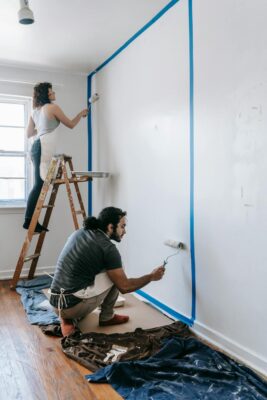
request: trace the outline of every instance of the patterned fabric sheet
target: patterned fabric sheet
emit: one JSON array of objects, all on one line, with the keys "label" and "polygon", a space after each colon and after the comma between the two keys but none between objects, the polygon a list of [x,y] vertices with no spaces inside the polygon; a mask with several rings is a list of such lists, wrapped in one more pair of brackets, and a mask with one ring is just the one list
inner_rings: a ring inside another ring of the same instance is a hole
[{"label": "patterned fabric sheet", "polygon": [[101,369],[94,374],[86,375],[86,379],[92,383],[109,383],[124,399],[131,400],[218,400],[267,400],[267,383],[260,378],[252,371],[221,353],[210,348],[194,338],[185,339],[177,336],[168,339],[164,346],[155,354],[146,360],[136,361],[116,362]]}]

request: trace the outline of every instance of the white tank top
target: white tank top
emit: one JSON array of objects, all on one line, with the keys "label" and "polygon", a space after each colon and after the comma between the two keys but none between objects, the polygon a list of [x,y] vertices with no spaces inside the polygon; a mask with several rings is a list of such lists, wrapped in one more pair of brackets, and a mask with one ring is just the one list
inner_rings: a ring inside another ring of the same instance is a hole
[{"label": "white tank top", "polygon": [[37,130],[37,134],[35,138],[37,139],[44,135],[48,134],[52,132],[59,126],[60,122],[55,118],[49,119],[45,114],[43,109],[44,105],[42,107],[34,109],[32,113],[32,117],[35,124],[35,126]]}]

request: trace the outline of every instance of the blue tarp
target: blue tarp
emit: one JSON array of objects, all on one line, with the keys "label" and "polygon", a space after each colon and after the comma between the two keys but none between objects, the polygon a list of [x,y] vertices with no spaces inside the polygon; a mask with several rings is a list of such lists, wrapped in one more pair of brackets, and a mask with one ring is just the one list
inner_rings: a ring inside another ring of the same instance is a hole
[{"label": "blue tarp", "polygon": [[176,337],[167,341],[161,350],[153,356],[143,361],[117,362],[99,370],[95,374],[86,375],[86,379],[91,382],[108,383],[125,399],[130,400],[217,400],[267,400],[267,384],[248,368],[241,365],[223,354],[212,349],[195,339],[183,339]]},{"label": "blue tarp", "polygon": [[37,277],[31,280],[20,280],[17,285],[16,290],[21,296],[21,301],[26,312],[28,319],[31,324],[42,325],[59,324],[60,322],[58,317],[49,304],[45,295],[42,290],[51,286],[52,278],[46,275]]}]

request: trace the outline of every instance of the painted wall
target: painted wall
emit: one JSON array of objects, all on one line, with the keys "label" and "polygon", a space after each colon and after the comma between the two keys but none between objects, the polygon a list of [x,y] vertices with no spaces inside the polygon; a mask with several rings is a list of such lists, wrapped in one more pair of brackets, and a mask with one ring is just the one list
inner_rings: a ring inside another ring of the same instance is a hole
[{"label": "painted wall", "polygon": [[[114,205],[128,210],[128,234],[120,246],[129,276],[144,275],[173,251],[162,244],[166,238],[180,240],[186,244],[186,250],[169,260],[165,280],[148,285],[143,291],[185,317],[192,318],[192,251],[195,250],[196,281],[196,317],[194,329],[199,333],[257,369],[267,373],[267,316],[265,310],[267,299],[266,283],[267,279],[265,243],[267,219],[266,195],[267,187],[265,176],[267,141],[266,137],[267,117],[265,106],[267,100],[266,77],[267,58],[264,39],[267,33],[265,21],[267,3],[263,0],[242,0],[218,2],[203,0],[193,2],[194,56],[194,143],[190,138],[190,97],[188,0],[180,0],[93,77],[92,90],[100,94],[100,101],[95,105],[92,122],[93,132],[93,165],[95,170],[109,171],[113,174],[109,181],[97,181],[93,187],[93,210],[95,215],[103,206]],[[190,230],[190,211],[195,213],[195,231]],[[195,240],[194,250],[190,242],[193,232]],[[190,206],[190,194],[194,199],[194,208]],[[194,170],[190,173],[190,163],[194,162]]]},{"label": "painted wall", "polygon": [[[73,118],[81,109],[86,107],[86,77],[67,73],[59,71],[46,71],[27,69],[5,66],[0,66],[0,94],[12,94],[31,97],[33,86],[36,82],[43,81],[48,81],[53,83],[56,93],[57,103],[69,117]],[[41,273],[44,271],[52,272],[58,256],[66,240],[74,228],[66,193],[63,186],[59,190],[56,202],[56,206],[52,214],[49,227],[50,231],[47,235],[43,248],[43,252],[38,264],[37,273]],[[22,227],[25,209],[0,209],[0,252],[1,256],[0,271],[0,279],[10,278],[13,274],[20,251],[26,232]],[[58,129],[58,151],[67,154],[72,155],[74,166],[77,170],[86,170],[88,162],[87,151],[87,124],[85,118],[72,131],[61,125]],[[87,183],[80,185],[85,205],[87,205]],[[29,267],[29,263],[25,263],[25,271]]]}]

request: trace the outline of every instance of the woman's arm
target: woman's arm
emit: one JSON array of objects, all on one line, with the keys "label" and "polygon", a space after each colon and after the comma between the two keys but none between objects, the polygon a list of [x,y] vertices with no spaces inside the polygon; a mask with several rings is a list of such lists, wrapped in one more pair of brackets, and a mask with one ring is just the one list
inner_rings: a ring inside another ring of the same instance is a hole
[{"label": "woman's arm", "polygon": [[27,131],[27,137],[29,138],[36,135],[37,134],[37,130],[36,130],[34,121],[33,121],[32,117],[30,117],[27,128],[26,133]]},{"label": "woman's arm", "polygon": [[85,109],[83,110],[79,113],[72,119],[70,119],[67,117],[59,106],[55,104],[54,103],[50,109],[51,114],[52,113],[54,117],[66,126],[71,129],[73,129],[79,122],[82,117],[86,117],[88,114],[88,109]]}]

